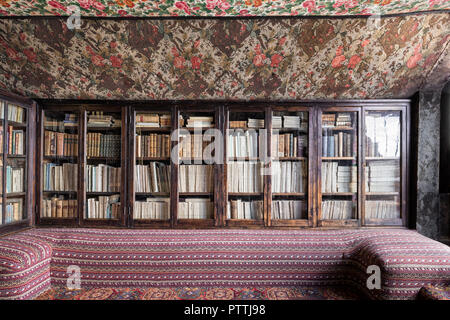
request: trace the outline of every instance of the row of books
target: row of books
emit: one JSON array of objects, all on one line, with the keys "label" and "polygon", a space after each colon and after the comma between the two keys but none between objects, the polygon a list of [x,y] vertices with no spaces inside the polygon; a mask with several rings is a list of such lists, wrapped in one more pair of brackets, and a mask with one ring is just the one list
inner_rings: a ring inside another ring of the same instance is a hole
[{"label": "row of books", "polygon": [[303,161],[295,162],[288,161],[286,162],[272,162],[272,193],[301,193],[306,191],[307,185],[307,165]]},{"label": "row of books", "polygon": [[233,130],[228,130],[227,145],[228,143],[227,152],[227,156],[231,158],[235,158],[248,157],[254,158],[258,157],[258,153],[260,140],[258,132],[255,130]]},{"label": "row of books", "polygon": [[179,165],[179,177],[178,181],[179,185],[179,192],[213,192],[213,185],[214,167],[211,165]]},{"label": "row of books", "polygon": [[24,168],[19,168],[10,166],[6,166],[6,193],[11,193],[24,192]]},{"label": "row of books", "polygon": [[214,203],[210,199],[204,198],[189,198],[179,203],[178,208],[178,219],[212,219],[214,216]]},{"label": "row of books", "polygon": [[323,162],[322,165],[321,176],[322,188],[322,192],[327,193],[337,193],[348,192],[357,193],[357,185],[358,179],[356,166],[345,166],[341,165],[337,162]]},{"label": "row of books", "polygon": [[249,118],[246,120],[230,120],[229,124],[229,128],[231,129],[242,128],[240,129],[251,128],[264,128],[264,119],[259,119]]},{"label": "row of books", "polygon": [[78,118],[76,114],[70,113],[66,113],[64,117],[64,120],[60,120],[56,118],[45,115],[44,124],[45,129],[52,130],[50,131],[65,132],[66,127],[67,128],[73,128],[78,126]]},{"label": "row of books", "polygon": [[43,185],[44,191],[77,191],[78,169],[78,165],[70,163],[64,163],[61,165],[53,163],[47,163],[47,162],[43,164],[44,176]]},{"label": "row of books", "polygon": [[78,205],[76,199],[65,199],[62,197],[53,197],[50,199],[44,199],[42,202],[41,214],[41,218],[74,218],[78,217]]},{"label": "row of books", "polygon": [[272,119],[272,128],[274,129],[289,128],[303,130],[307,130],[308,124],[308,117],[307,113],[302,113],[298,116],[273,116]]},{"label": "row of books", "polygon": [[[25,143],[24,145],[25,139],[25,134],[23,130],[15,130],[14,131],[13,126],[8,126],[8,142],[7,153],[11,155],[24,155]],[[0,134],[0,145],[2,148],[3,144],[3,134]]]},{"label": "row of books", "polygon": [[111,196],[100,196],[96,198],[91,198],[87,199],[86,219],[118,219],[120,216],[121,205],[120,200],[120,195],[113,195]]},{"label": "row of books", "polygon": [[340,132],[335,134],[331,131],[324,129],[322,140],[322,157],[353,157],[356,153],[357,148],[356,143],[357,140],[355,138],[351,133]]},{"label": "row of books", "polygon": [[166,127],[170,127],[171,125],[171,115],[169,114],[157,114],[141,113],[137,113],[135,119],[137,128],[151,128]]},{"label": "row of books", "polygon": [[133,219],[149,219],[166,220],[170,220],[170,198],[147,198],[146,201],[135,201],[135,204],[133,214]]},{"label": "row of books", "polygon": [[44,135],[44,155],[47,156],[72,157],[76,157],[78,154],[78,135],[74,134],[64,133],[45,130]]},{"label": "row of books", "polygon": [[400,205],[399,201],[383,200],[384,201],[375,200],[366,200],[365,205],[365,219],[396,219],[400,218]]},{"label": "row of books", "polygon": [[272,153],[273,157],[302,157],[306,156],[308,143],[307,136],[303,135],[285,134],[273,134],[272,137]]},{"label": "row of books", "polygon": [[[11,121],[19,123],[24,123],[25,121],[25,115],[26,113],[25,108],[8,103],[8,112],[7,117],[8,121]],[[5,103],[1,101],[0,107],[0,111],[1,119],[3,119],[4,112],[5,108]]]},{"label": "row of books", "polygon": [[87,157],[106,157],[115,158],[120,157],[121,147],[121,136],[112,134],[92,133],[87,133]]},{"label": "row of books", "polygon": [[326,114],[322,114],[322,127],[325,128],[331,128],[335,127],[340,128],[349,128],[353,127],[352,117],[350,113],[324,113]]},{"label": "row of books", "polygon": [[365,169],[366,181],[366,188],[367,192],[398,192],[400,189],[400,165],[398,161],[375,161],[369,163]]},{"label": "row of books", "polygon": [[88,119],[87,126],[90,127],[120,127],[121,125],[121,121],[120,119],[116,119],[111,115],[107,115],[105,114],[101,111],[93,111],[88,114]]},{"label": "row of books", "polygon": [[87,180],[86,184],[87,192],[120,192],[121,188],[121,167],[113,167],[108,165],[102,164],[97,165],[86,165]]},{"label": "row of books", "polygon": [[203,153],[206,148],[211,142],[203,140],[203,135],[199,134],[188,135],[180,134],[179,139],[179,143],[178,147],[179,157],[182,158],[188,158],[188,159],[192,158],[199,159],[203,158]]},{"label": "row of books", "polygon": [[[17,221],[19,221],[23,219],[23,200],[21,199],[9,199],[6,204],[5,209],[5,215],[3,223],[5,224],[10,223]],[[0,207],[0,220],[3,214],[2,209],[3,211],[1,204]]]},{"label": "row of books", "polygon": [[188,118],[187,116],[186,127],[189,128],[199,127],[202,128],[210,128],[214,127],[214,117],[212,116],[189,116]]},{"label": "row of books", "polygon": [[241,192],[250,193],[259,193],[263,191],[263,176],[261,171],[262,169],[261,163],[257,162],[234,161],[228,163],[227,170],[228,192],[235,193]]},{"label": "row of books", "polygon": [[136,165],[135,170],[135,192],[142,193],[166,193],[170,192],[170,166],[163,163],[157,162],[152,162],[148,165]]},{"label": "row of books", "polygon": [[277,220],[305,219],[307,219],[307,202],[300,200],[279,200],[277,201],[272,201],[272,205],[271,218]]},{"label": "row of books", "polygon": [[165,134],[151,134],[147,135],[136,135],[136,158],[149,157],[170,157],[171,143],[169,135]]},{"label": "row of books", "polygon": [[322,220],[346,220],[354,218],[353,214],[354,210],[354,204],[352,201],[342,200],[330,200],[322,202]]},{"label": "row of books", "polygon": [[263,214],[264,208],[263,201],[256,200],[254,201],[243,201],[238,199],[229,201],[228,200],[227,213],[227,219],[250,219],[263,220],[264,218]]}]

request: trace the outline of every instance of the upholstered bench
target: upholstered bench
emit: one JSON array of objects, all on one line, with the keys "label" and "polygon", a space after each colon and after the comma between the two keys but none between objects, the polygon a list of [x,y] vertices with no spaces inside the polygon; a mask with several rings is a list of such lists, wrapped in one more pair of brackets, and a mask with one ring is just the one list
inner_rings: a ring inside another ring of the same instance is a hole
[{"label": "upholstered bench", "polygon": [[[444,285],[450,282],[450,248],[420,235],[414,231],[399,229],[289,230],[146,230],[80,229],[32,229],[13,235],[0,238],[0,298],[29,299],[44,291],[50,285],[65,286],[69,275],[68,266],[75,265],[81,269],[81,287],[107,287],[242,286],[279,286],[352,285],[372,298],[381,299],[414,299],[420,288],[428,284]],[[379,265],[381,270],[382,290],[367,290],[367,265]]]}]

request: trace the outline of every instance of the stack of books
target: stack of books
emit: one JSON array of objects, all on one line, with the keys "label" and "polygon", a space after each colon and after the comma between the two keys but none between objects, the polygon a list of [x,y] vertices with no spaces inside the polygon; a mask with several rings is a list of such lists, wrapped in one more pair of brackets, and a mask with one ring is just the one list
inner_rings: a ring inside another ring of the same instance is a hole
[{"label": "stack of books", "polygon": [[108,134],[96,133],[87,133],[87,157],[103,157],[116,158],[120,157],[121,147],[121,136],[119,135]]},{"label": "stack of books", "polygon": [[66,133],[56,132],[45,130],[44,135],[44,156],[71,157],[76,157],[78,154],[78,134],[70,134]]},{"label": "stack of books", "polygon": [[390,200],[380,201],[366,200],[365,205],[365,219],[400,219],[400,201],[388,201]]},{"label": "stack of books", "polygon": [[87,192],[120,192],[121,186],[121,167],[114,167],[104,164],[100,164],[96,166],[92,165],[86,165],[87,179],[86,184],[87,188]]},{"label": "stack of books", "polygon": [[353,218],[353,202],[344,200],[333,200],[329,201],[322,201],[322,220],[345,220]]},{"label": "stack of books", "polygon": [[239,199],[235,200],[228,201],[227,212],[227,219],[250,219],[263,220],[263,209],[264,211],[263,201],[243,201]]},{"label": "stack of books", "polygon": [[322,179],[322,192],[327,193],[333,193],[348,192],[357,193],[357,184],[358,180],[357,173],[357,166],[341,166],[336,162],[323,162],[322,165],[321,175]]},{"label": "stack of books", "polygon": [[351,128],[352,126],[352,121],[351,114],[349,113],[338,113],[338,115],[336,119],[336,127]]},{"label": "stack of books", "polygon": [[303,135],[299,135],[297,136],[293,134],[290,133],[286,134],[272,134],[272,153],[276,159],[276,157],[304,157],[307,153],[306,151],[308,142],[307,137]]},{"label": "stack of books", "polygon": [[189,198],[184,201],[179,202],[178,211],[178,219],[212,219],[214,210],[214,203],[210,199],[200,198]]},{"label": "stack of books", "polygon": [[249,118],[248,121],[247,127],[250,128],[264,128],[265,124],[264,123],[264,119],[255,119]]},{"label": "stack of books", "polygon": [[322,127],[325,128],[331,128],[335,127],[336,121],[336,114],[332,113],[334,114],[322,114]]},{"label": "stack of books", "polygon": [[149,127],[153,128],[160,127],[160,123],[159,116],[158,114],[136,114],[136,126],[137,128],[144,127]]},{"label": "stack of books", "polygon": [[50,199],[43,199],[40,217],[43,218],[76,218],[78,214],[78,208],[76,199],[68,200],[61,197],[54,197]]},{"label": "stack of books", "polygon": [[301,123],[300,116],[283,116],[284,129],[285,128],[291,128],[300,129],[301,125]]},{"label": "stack of books", "polygon": [[166,220],[170,220],[170,198],[147,198],[146,201],[135,201],[133,216],[133,218],[138,220],[141,219],[149,219]]},{"label": "stack of books", "polygon": [[170,193],[170,166],[163,163],[157,162],[152,162],[148,165],[136,165],[135,170],[135,192],[142,193]]},{"label": "stack of books", "polygon": [[64,120],[59,120],[56,118],[45,115],[44,124],[45,129],[51,130],[53,131],[64,132],[65,128],[70,128],[78,126],[77,115],[72,113],[66,113],[65,116]]},{"label": "stack of books", "polygon": [[307,219],[307,204],[305,201],[297,200],[280,200],[278,201],[272,201],[272,205],[271,218],[277,220],[282,220],[303,219]]},{"label": "stack of books", "polygon": [[373,161],[375,162],[370,162],[365,171],[367,184],[367,188],[368,192],[377,192],[381,193],[386,192],[398,192],[400,189],[400,164],[396,161]]},{"label": "stack of books", "polygon": [[357,147],[356,144],[357,139],[350,133],[338,132],[340,133],[333,134],[333,132],[325,129],[322,136],[322,157],[352,157],[356,152]]},{"label": "stack of books", "polygon": [[257,130],[248,130],[244,131],[240,130],[228,130],[228,136],[227,149],[229,158],[242,158],[244,157],[257,158],[258,154],[259,136]]},{"label": "stack of books", "polygon": [[187,120],[186,127],[191,128],[197,127],[206,128],[210,128],[214,127],[213,120],[214,118],[211,116],[189,116]]},{"label": "stack of books", "polygon": [[44,182],[44,191],[77,191],[77,178],[78,180],[77,172],[78,164],[65,163],[61,165],[53,163],[44,163]]},{"label": "stack of books", "polygon": [[227,166],[227,170],[228,192],[235,193],[261,193],[263,190],[263,176],[261,173],[261,163],[255,162],[236,161],[234,162],[229,162]]},{"label": "stack of books", "polygon": [[165,134],[151,134],[147,135],[136,135],[136,158],[149,157],[162,157],[160,158],[170,157],[170,136]]},{"label": "stack of books", "polygon": [[241,121],[230,121],[229,124],[229,128],[233,129],[234,128],[247,128],[247,121],[243,120]]},{"label": "stack of books", "polygon": [[284,162],[279,162],[277,161],[272,163],[272,193],[304,193],[307,185],[307,176],[306,165],[302,162],[292,162],[288,161]]},{"label": "stack of books", "polygon": [[87,199],[86,219],[118,219],[120,216],[121,205],[120,202],[120,195],[113,195],[111,196],[100,196],[97,198],[91,198]]},{"label": "stack of books", "polygon": [[24,168],[15,168],[7,165],[6,170],[6,193],[15,193],[24,192]]},{"label": "stack of books", "polygon": [[272,119],[272,128],[274,129],[278,129],[282,128],[282,117],[280,116],[273,116]]},{"label": "stack of books", "polygon": [[116,119],[114,119],[112,115],[104,115],[103,112],[92,112],[92,113],[88,115],[88,121],[87,126],[90,127],[120,127],[120,120]]},{"label": "stack of books", "polygon": [[214,174],[212,165],[179,165],[179,192],[213,192],[213,174]]}]

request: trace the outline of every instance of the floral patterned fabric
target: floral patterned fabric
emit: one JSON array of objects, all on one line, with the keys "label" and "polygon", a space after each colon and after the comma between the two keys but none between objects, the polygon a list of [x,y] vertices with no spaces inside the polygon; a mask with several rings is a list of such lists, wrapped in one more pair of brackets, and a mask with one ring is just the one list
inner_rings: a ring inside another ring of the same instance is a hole
[{"label": "floral patterned fabric", "polygon": [[406,98],[425,87],[430,76],[436,81],[449,75],[438,70],[450,60],[450,13],[383,18],[376,24],[364,18],[342,19],[259,19],[219,20],[215,19],[187,20],[102,20],[82,19],[81,29],[68,30],[65,19],[0,19],[0,85],[3,89],[34,98],[71,99],[163,100],[168,99],[219,99],[240,100],[263,99],[267,100],[396,98]]},{"label": "floral patterned fabric", "polygon": [[406,13],[424,11],[450,9],[450,2],[446,0],[417,0],[413,1],[371,0],[309,0],[291,1],[269,0],[196,0],[192,1],[162,0],[155,1],[145,0],[50,0],[37,0],[33,1],[15,0],[0,0],[0,14],[18,16],[45,15],[50,16],[71,15],[70,6],[78,7],[82,16],[107,16],[112,17],[135,16],[139,17],[148,16],[166,17],[179,16],[189,17],[198,16],[294,16],[352,15],[380,15]]}]

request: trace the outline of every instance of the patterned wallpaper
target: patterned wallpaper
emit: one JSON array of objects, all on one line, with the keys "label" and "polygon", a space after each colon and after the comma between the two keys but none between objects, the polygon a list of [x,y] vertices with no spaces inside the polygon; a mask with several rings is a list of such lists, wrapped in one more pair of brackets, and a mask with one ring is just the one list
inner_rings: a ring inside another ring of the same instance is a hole
[{"label": "patterned wallpaper", "polygon": [[340,19],[244,19],[136,20],[82,19],[81,29],[69,30],[64,19],[0,19],[0,87],[33,98],[82,99],[137,99],[141,100],[162,99],[349,99],[410,97],[414,92],[424,88],[430,77],[437,82],[450,75],[439,71],[440,65],[448,65],[450,57],[450,13],[401,16],[381,19],[379,25],[364,18]]},{"label": "patterned wallpaper", "polygon": [[71,5],[79,8],[81,15],[86,16],[102,17],[107,16],[113,17],[134,16],[189,16],[260,16],[341,15],[394,14],[434,10],[450,9],[450,0],[444,0],[330,0],[231,0],[198,0],[188,1],[166,0],[59,0],[0,0],[0,15],[28,16],[33,15],[70,15]]}]

